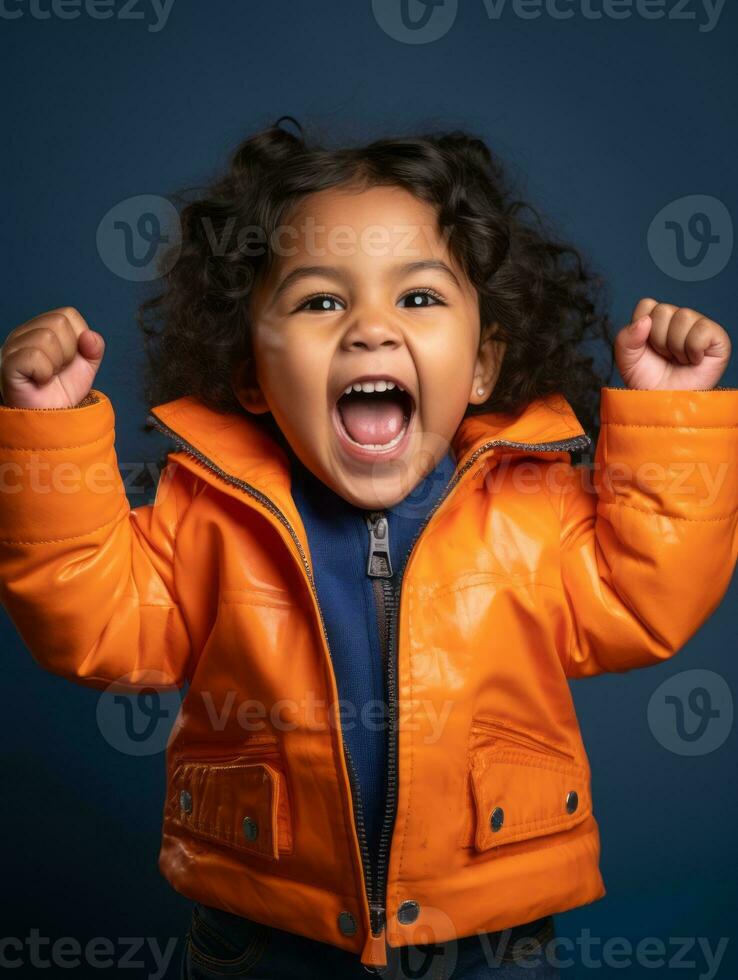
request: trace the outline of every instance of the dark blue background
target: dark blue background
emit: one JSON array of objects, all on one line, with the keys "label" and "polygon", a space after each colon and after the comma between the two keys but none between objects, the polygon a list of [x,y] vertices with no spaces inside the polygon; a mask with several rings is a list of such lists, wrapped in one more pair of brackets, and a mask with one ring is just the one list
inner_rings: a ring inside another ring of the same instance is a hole
[{"label": "dark blue background", "polygon": [[[486,138],[520,176],[525,192],[609,279],[616,325],[623,325],[642,295],[696,308],[728,327],[736,343],[735,257],[717,277],[691,285],[659,272],[649,253],[645,237],[654,214],[669,201],[691,194],[713,194],[736,215],[736,5],[728,4],[715,31],[702,33],[693,21],[519,19],[510,11],[497,22],[488,19],[483,0],[465,0],[452,29],[434,44],[399,44],[380,29],[368,1],[255,3],[248,0],[176,0],[165,28],[153,33],[144,21],[36,18],[2,19],[6,206],[1,334],[46,308],[74,304],[107,339],[107,353],[95,383],[111,397],[117,413],[118,459],[155,461],[164,444],[141,432],[146,407],[140,395],[141,344],[133,313],[145,290],[110,273],[96,252],[96,226],[113,204],[141,193],[167,195],[222,168],[237,140],[286,112],[351,141],[430,127],[468,127]],[[140,759],[117,752],[102,738],[96,723],[97,694],[39,670],[3,612],[3,779],[1,935],[26,937],[33,926],[50,937],[182,937],[190,904],[171,890],[156,868],[165,773],[163,753]],[[715,670],[736,688],[736,580],[721,606],[674,660],[658,667],[571,685],[592,765],[595,812],[602,831],[602,871],[609,894],[597,903],[557,916],[558,932],[575,937],[586,927],[599,938],[661,936],[672,954],[671,937],[703,937],[713,945],[734,934],[736,845],[735,735],[709,755],[690,758],[665,751],[650,733],[645,711],[652,691],[669,676],[695,666]],[[718,977],[735,977],[738,964],[732,938]],[[627,977],[661,977],[667,970],[632,966]],[[738,385],[738,355],[721,384]],[[581,963],[564,975],[580,978],[591,974]],[[700,976],[705,961],[698,955],[696,968],[679,975]],[[598,976],[622,976],[623,970],[602,968]],[[89,966],[67,974],[100,976]],[[146,977],[148,967],[125,974]]]}]

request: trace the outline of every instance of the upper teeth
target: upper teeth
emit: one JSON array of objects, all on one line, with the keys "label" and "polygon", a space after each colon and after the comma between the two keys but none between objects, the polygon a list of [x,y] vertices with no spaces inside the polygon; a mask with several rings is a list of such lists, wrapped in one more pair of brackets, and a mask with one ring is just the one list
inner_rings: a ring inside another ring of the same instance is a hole
[{"label": "upper teeth", "polygon": [[377,391],[382,392],[386,390],[393,390],[396,386],[399,390],[404,391],[401,385],[389,380],[379,380],[377,381],[372,381],[356,382],[346,387],[344,394],[348,394],[354,391],[360,391],[366,393],[371,393]]}]

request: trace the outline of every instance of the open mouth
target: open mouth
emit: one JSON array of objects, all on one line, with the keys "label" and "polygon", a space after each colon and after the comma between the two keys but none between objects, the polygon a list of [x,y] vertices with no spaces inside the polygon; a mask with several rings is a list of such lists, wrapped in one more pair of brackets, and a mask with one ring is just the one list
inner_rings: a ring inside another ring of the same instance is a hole
[{"label": "open mouth", "polygon": [[362,457],[393,454],[393,450],[399,450],[409,432],[415,408],[413,396],[396,382],[388,379],[354,381],[340,396],[335,405],[334,418],[339,434],[352,454]]}]

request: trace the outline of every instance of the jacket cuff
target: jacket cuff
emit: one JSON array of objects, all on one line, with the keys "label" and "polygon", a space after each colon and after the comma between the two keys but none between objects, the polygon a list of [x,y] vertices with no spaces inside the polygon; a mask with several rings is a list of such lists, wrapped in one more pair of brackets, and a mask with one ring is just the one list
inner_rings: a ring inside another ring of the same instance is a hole
[{"label": "jacket cuff", "polygon": [[694,427],[698,428],[723,427],[738,427],[738,388],[724,388],[681,390],[658,390],[602,387],[600,416],[603,423],[673,427]]},{"label": "jacket cuff", "polygon": [[738,389],[654,390],[604,387],[601,391],[600,415],[602,427],[596,455],[599,472],[597,478],[604,481],[600,493],[601,506],[629,507],[646,512],[689,521],[725,520],[737,511],[738,499]]},{"label": "jacket cuff", "polygon": [[114,412],[109,398],[102,392],[93,388],[78,405],[65,408],[25,408],[6,406],[0,400],[0,451],[35,449],[41,450],[66,448],[71,443],[86,443],[98,438],[114,426]]},{"label": "jacket cuff", "polygon": [[4,544],[35,544],[43,541],[82,537],[120,518],[128,506],[115,451],[115,420],[111,402],[101,391],[93,389],[95,400],[82,407],[58,409],[35,409],[0,406],[0,538]]}]

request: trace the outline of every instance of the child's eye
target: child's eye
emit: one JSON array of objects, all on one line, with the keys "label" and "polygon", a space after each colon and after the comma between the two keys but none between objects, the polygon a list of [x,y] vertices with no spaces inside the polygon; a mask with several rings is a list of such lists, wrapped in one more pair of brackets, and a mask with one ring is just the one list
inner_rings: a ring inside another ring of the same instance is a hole
[{"label": "child's eye", "polygon": [[[428,305],[446,305],[438,293],[429,288],[419,288],[413,290],[400,298],[403,300],[413,296],[413,300],[408,308],[427,308]],[[418,298],[423,297],[436,301],[432,304],[427,304]]]},{"label": "child's eye", "polygon": [[297,311],[307,310],[319,312],[326,311],[331,311],[330,304],[334,302],[340,304],[342,301],[332,295],[323,293],[319,293],[307,298],[297,307]]}]

